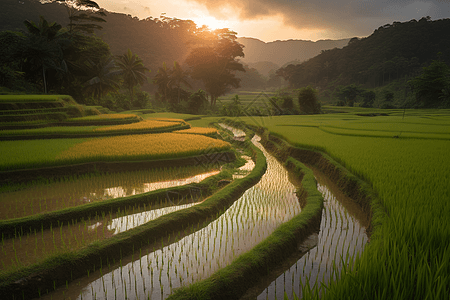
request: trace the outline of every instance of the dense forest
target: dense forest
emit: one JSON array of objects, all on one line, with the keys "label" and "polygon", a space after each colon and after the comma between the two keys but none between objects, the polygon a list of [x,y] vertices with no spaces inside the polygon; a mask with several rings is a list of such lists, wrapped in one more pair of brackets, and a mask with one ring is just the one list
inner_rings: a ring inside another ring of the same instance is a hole
[{"label": "dense forest", "polygon": [[[447,89],[444,93],[448,93],[448,65],[450,64],[450,19],[445,19],[433,21],[427,16],[418,21],[414,20],[407,22],[396,22],[382,26],[375,30],[372,35],[365,38],[354,38],[349,41],[348,45],[341,49],[324,50],[317,56],[299,64],[291,64],[279,69],[277,73],[289,82],[292,88],[296,88],[311,85],[322,90],[322,95],[334,95],[343,102],[353,103],[357,95],[364,93],[364,89],[370,89],[374,90],[391,85],[391,89],[385,89],[386,99],[394,97],[391,93],[397,92],[397,104],[402,100],[407,102],[408,94],[414,88],[409,80],[418,76],[435,61],[439,61],[442,67],[443,80],[447,82],[442,84],[441,89]],[[430,106],[440,106],[436,103]]]}]

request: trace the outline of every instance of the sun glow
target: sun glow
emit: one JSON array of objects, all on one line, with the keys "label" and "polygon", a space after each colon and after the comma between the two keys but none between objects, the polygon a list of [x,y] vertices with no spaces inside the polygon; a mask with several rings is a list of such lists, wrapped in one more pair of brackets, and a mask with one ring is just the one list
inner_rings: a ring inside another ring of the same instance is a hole
[{"label": "sun glow", "polygon": [[214,17],[208,16],[202,16],[204,17],[193,18],[192,20],[200,27],[204,25],[208,27],[209,29],[213,30],[225,28],[230,28],[230,23],[225,20],[219,20]]}]

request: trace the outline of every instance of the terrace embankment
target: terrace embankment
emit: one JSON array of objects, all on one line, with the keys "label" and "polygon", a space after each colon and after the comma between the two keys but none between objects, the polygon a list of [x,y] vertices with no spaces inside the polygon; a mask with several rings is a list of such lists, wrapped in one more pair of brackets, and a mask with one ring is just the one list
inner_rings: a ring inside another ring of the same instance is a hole
[{"label": "terrace embankment", "polygon": [[89,173],[107,172],[109,173],[129,171],[146,170],[154,168],[175,167],[193,165],[220,164],[232,162],[236,159],[235,154],[231,151],[214,153],[205,153],[201,155],[172,159],[168,159],[144,161],[109,162],[91,162],[72,165],[16,170],[0,172],[0,186],[31,182],[37,179],[53,179]]},{"label": "terrace embankment", "polygon": [[244,178],[230,183],[198,205],[163,216],[155,220],[114,236],[106,240],[97,242],[77,251],[70,251],[63,253],[36,265],[22,269],[14,273],[2,274],[0,278],[0,294],[7,295],[12,299],[37,297],[47,291],[52,291],[57,287],[66,284],[74,279],[88,275],[91,270],[99,269],[112,261],[117,261],[143,247],[151,247],[172,234],[172,238],[178,232],[184,232],[193,224],[201,224],[220,214],[245,192],[248,188],[257,183],[266,170],[266,162],[264,154],[256,147],[253,151],[253,158],[256,162],[256,166],[250,174]]},{"label": "terrace embankment", "polygon": [[[270,273],[283,261],[293,253],[298,256],[298,250],[302,251],[298,244],[307,239],[309,234],[313,233],[314,224],[321,223],[320,217],[322,210],[322,200],[315,186],[316,182],[312,171],[299,161],[301,161],[322,171],[332,182],[336,182],[338,186],[347,196],[351,196],[357,207],[357,211],[366,216],[368,220],[365,224],[369,227],[371,215],[371,201],[373,194],[367,184],[353,175],[340,165],[325,154],[303,149],[295,148],[285,142],[280,138],[270,135],[266,130],[258,130],[263,137],[262,144],[281,161],[286,161],[287,167],[293,169],[302,180],[302,188],[298,190],[299,200],[302,204],[302,213],[287,223],[283,225],[266,240],[247,253],[241,256],[229,266],[217,272],[206,280],[187,288],[182,289],[169,298],[171,299],[237,299],[245,295],[250,286],[256,286],[261,283],[261,274]],[[366,233],[370,231],[366,226]]]},{"label": "terrace embankment", "polygon": [[[297,195],[302,211],[279,225],[273,232],[250,250],[242,254],[229,265],[219,270],[207,279],[175,291],[168,299],[238,299],[244,295],[248,289],[260,283],[261,276],[268,273],[293,253],[299,251],[299,244],[306,239],[313,233],[319,231],[323,204],[323,198],[316,188],[316,182],[311,171],[295,159],[289,159],[287,166],[296,177],[301,180],[301,185],[297,190]],[[275,181],[275,183],[264,182],[268,185],[283,185],[284,183]],[[271,198],[270,193],[264,196]]]}]

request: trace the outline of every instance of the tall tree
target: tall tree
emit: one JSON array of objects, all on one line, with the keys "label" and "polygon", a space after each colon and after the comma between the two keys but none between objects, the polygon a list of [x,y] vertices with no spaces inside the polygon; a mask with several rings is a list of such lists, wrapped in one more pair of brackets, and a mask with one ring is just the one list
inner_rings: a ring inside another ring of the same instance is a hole
[{"label": "tall tree", "polygon": [[202,81],[206,91],[211,97],[211,106],[215,108],[216,99],[227,92],[231,86],[238,89],[240,81],[235,75],[236,71],[246,72],[243,66],[237,59],[237,57],[244,57],[243,45],[236,41],[236,33],[225,29],[216,31],[216,39],[205,45],[198,46],[192,50],[186,59],[186,63],[191,67],[191,77]]},{"label": "tall tree", "polygon": [[116,92],[119,88],[119,80],[120,72],[117,68],[112,57],[107,58],[103,58],[100,62],[96,63],[91,60],[87,60],[85,63],[88,74],[92,76],[91,78],[84,83],[84,90],[98,100],[110,92]]},{"label": "tall tree", "polygon": [[47,71],[52,70],[61,75],[62,74],[67,73],[67,66],[64,57],[63,49],[72,43],[65,34],[68,30],[63,29],[61,25],[54,23],[49,23],[42,15],[38,25],[31,21],[24,21],[24,23],[27,28],[28,32],[25,36],[22,51],[22,56],[24,59],[24,68],[32,73],[40,72],[42,75],[44,93],[47,93]]},{"label": "tall tree", "polygon": [[317,90],[316,90],[310,86],[306,87],[304,87],[299,90],[298,96],[299,106],[301,111],[306,114],[319,114],[321,111],[321,106],[318,100],[317,94]]},{"label": "tall tree", "polygon": [[158,86],[158,92],[161,98],[162,97],[163,97],[163,101],[167,101],[169,87],[170,77],[169,72],[168,70],[165,62],[163,62],[163,66],[158,69],[157,73],[154,77],[152,82]]},{"label": "tall tree", "polygon": [[427,67],[423,67],[423,74],[413,79],[408,82],[415,92],[416,98],[416,104],[418,107],[429,108],[435,108],[443,105],[442,100],[446,98],[446,94],[450,85],[450,68],[444,61],[435,60]]},{"label": "tall tree", "polygon": [[149,72],[150,70],[144,66],[142,61],[137,55],[132,53],[129,48],[126,54],[116,57],[116,63],[121,72],[122,77],[124,86],[128,89],[131,98],[131,102],[133,102],[134,92],[133,94],[133,89],[136,85],[140,85],[144,84],[147,80],[146,72]]},{"label": "tall tree", "polygon": [[182,84],[188,87],[191,87],[190,83],[187,80],[188,73],[182,69],[178,62],[175,61],[172,69],[170,73],[170,78],[168,84],[169,87],[173,85],[176,86],[177,90],[177,103],[181,102],[180,101],[181,85]]}]

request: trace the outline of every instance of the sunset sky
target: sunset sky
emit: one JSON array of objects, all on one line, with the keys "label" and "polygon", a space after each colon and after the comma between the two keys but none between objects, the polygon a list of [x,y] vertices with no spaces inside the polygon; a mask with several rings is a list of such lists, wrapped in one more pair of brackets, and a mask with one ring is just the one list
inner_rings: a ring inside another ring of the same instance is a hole
[{"label": "sunset sky", "polygon": [[450,18],[450,0],[431,0],[427,1],[399,0],[309,0],[302,1],[288,0],[159,0],[96,0],[98,4],[106,10],[130,14],[141,19],[151,16],[158,17],[164,12],[169,17],[194,20],[199,26],[204,24],[214,28],[229,28],[237,32],[238,36],[253,37],[268,42],[276,40],[299,39],[308,40],[348,38],[357,36],[361,37],[370,35],[377,27],[396,21],[402,22],[429,16],[434,20],[444,18]]}]

